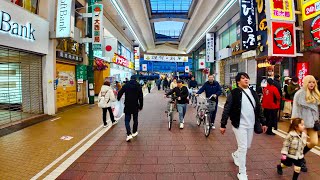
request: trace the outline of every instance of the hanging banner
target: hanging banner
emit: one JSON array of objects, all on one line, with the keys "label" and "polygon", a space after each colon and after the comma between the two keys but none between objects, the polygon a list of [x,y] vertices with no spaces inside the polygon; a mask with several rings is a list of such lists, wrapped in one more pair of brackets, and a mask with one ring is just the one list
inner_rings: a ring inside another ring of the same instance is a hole
[{"label": "hanging banner", "polygon": [[102,50],[102,46],[103,32],[102,22],[103,14],[103,5],[101,4],[96,4],[92,5],[92,10],[93,14],[92,21],[92,32],[93,46],[92,46],[94,50]]},{"label": "hanging banner", "polygon": [[185,66],[185,72],[188,73],[190,72],[189,66]]},{"label": "hanging banner", "polygon": [[206,63],[205,65],[205,59],[199,59],[199,63],[198,61],[199,65],[198,64],[199,69],[205,69],[206,65],[205,67]]},{"label": "hanging banner", "polygon": [[303,78],[307,75],[309,75],[309,64],[308,62],[305,62],[301,63],[297,63],[297,65],[296,74],[299,80],[298,82],[301,87],[303,83]]},{"label": "hanging banner", "polygon": [[304,0],[300,1],[302,2],[302,20],[305,21],[314,17],[315,17],[320,14],[320,0]]},{"label": "hanging banner", "polygon": [[296,56],[296,45],[295,30],[295,26],[294,22],[271,22],[271,33],[272,31],[269,41],[271,46],[269,49],[269,56],[275,56],[292,57]]},{"label": "hanging banner", "polygon": [[267,3],[266,5],[270,8],[265,9],[267,10],[267,19],[270,20],[290,21],[291,21],[295,22],[295,18],[294,1],[292,0],[267,0],[266,3]]},{"label": "hanging banner", "polygon": [[75,19],[74,15],[75,7],[75,1],[73,0],[65,1],[67,0],[58,0],[57,5],[56,24],[56,29],[55,27],[56,34],[56,38],[73,38],[74,36],[74,23]]},{"label": "hanging banner", "polygon": [[240,24],[242,32],[241,34],[242,38],[242,50],[248,50],[255,49],[256,47],[256,15],[255,17],[256,9],[256,0],[240,0]]},{"label": "hanging banner", "polygon": [[265,0],[258,0],[257,3],[258,28],[257,37],[257,57],[263,57],[268,55],[268,47],[267,43],[268,39],[268,27],[266,18],[265,7]]},{"label": "hanging banner", "polygon": [[142,71],[147,71],[147,64],[142,64]]},{"label": "hanging banner", "polygon": [[130,65],[128,60],[124,57],[115,53],[114,52],[114,56],[112,62],[114,62],[114,63],[122,66],[127,67],[129,68],[129,64]]},{"label": "hanging banner", "polygon": [[207,33],[206,36],[206,62],[212,63],[215,62],[214,57],[214,33]]},{"label": "hanging banner", "polygon": [[188,62],[188,56],[169,56],[153,55],[145,54],[144,56],[144,60],[147,61],[154,61],[171,62]]},{"label": "hanging banner", "polygon": [[140,69],[140,47],[134,47],[134,59],[135,65],[134,63],[135,69],[135,70],[139,71]]}]

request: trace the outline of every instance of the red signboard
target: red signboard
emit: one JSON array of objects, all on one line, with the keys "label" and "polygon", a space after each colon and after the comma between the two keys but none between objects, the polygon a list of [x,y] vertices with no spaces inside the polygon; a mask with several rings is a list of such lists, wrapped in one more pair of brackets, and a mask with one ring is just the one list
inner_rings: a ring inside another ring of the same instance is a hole
[{"label": "red signboard", "polygon": [[298,82],[300,86],[302,86],[302,82],[304,77],[309,74],[309,64],[308,62],[305,62],[301,63],[297,63],[297,69],[296,74],[299,80],[299,82]]},{"label": "red signboard", "polygon": [[113,62],[117,64],[125,67],[129,67],[129,62],[126,58],[115,53],[114,55]]},{"label": "red signboard", "polygon": [[279,56],[290,57],[295,56],[296,49],[295,40],[295,25],[294,23],[284,22],[272,22],[272,36],[271,36],[273,44],[271,51],[273,51],[268,55],[273,56]]}]

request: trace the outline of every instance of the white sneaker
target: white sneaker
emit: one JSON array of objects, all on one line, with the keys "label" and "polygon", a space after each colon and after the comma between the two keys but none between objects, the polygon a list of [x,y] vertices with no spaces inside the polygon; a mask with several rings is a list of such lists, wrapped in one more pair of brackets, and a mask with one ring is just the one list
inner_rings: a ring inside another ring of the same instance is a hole
[{"label": "white sneaker", "polygon": [[247,174],[244,174],[238,173],[237,176],[239,180],[248,180],[248,178]]},{"label": "white sneaker", "polygon": [[116,119],[112,124],[112,125],[116,125],[118,122]]},{"label": "white sneaker", "polygon": [[234,154],[236,153],[233,153],[231,154],[234,161],[234,164],[239,167],[238,157]]},{"label": "white sneaker", "polygon": [[104,125],[103,128],[107,128],[108,126],[109,125]]},{"label": "white sneaker", "polygon": [[134,134],[133,132],[132,137],[136,137],[138,134],[138,132],[135,133]]},{"label": "white sneaker", "polygon": [[182,123],[180,123],[180,129],[183,129],[184,128],[184,124]]},{"label": "white sneaker", "polygon": [[126,141],[128,142],[133,138],[132,135],[128,135],[130,136],[127,136]]},{"label": "white sneaker", "polygon": [[216,128],[212,123],[212,129],[216,129]]}]

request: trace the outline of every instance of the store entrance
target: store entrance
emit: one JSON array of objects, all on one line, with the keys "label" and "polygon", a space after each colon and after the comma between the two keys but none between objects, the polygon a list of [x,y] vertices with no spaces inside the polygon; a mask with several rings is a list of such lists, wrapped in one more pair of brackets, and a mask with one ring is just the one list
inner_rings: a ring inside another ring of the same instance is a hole
[{"label": "store entrance", "polygon": [[43,105],[42,101],[43,97],[42,92],[42,81],[41,56],[19,51],[3,47],[0,46],[0,125],[11,123],[17,121],[34,116],[35,115],[43,113]]}]

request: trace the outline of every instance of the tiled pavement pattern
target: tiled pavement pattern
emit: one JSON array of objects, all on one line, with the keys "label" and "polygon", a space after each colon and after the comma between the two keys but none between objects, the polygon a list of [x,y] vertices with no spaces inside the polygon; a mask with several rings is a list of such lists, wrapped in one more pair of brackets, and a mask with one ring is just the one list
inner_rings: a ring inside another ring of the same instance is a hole
[{"label": "tiled pavement pattern", "polygon": [[[195,122],[194,109],[188,106],[187,114],[185,120],[185,128],[182,130],[178,129],[178,121],[174,121],[174,126],[171,131],[168,131],[166,118],[164,113],[167,99],[164,99],[161,93],[154,89],[151,95],[146,96],[144,108],[139,115],[139,135],[130,143],[125,142],[125,130],[123,120],[104,135],[64,172],[58,179],[95,179],[122,180],[126,179],[147,180],[179,180],[236,179],[237,168],[233,163],[231,153],[236,150],[236,141],[229,122],[226,134],[222,136],[218,129],[213,131],[208,138],[205,138],[202,127],[198,127]],[[291,179],[293,172],[292,168],[285,169],[283,177],[276,174],[276,166],[279,162],[280,158],[280,150],[282,146],[283,139],[278,136],[272,137],[265,135],[254,135],[253,145],[248,154],[247,165],[249,179]],[[301,174],[300,179],[311,180],[320,179],[320,157],[310,152],[306,158],[308,163],[309,171]],[[218,128],[222,111],[219,107],[216,124]]]}]

